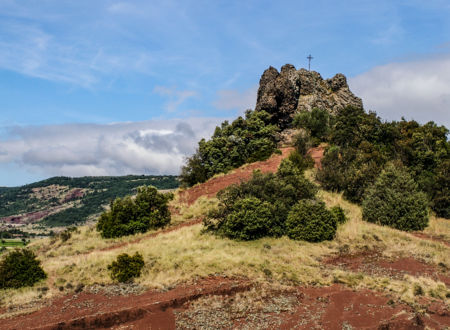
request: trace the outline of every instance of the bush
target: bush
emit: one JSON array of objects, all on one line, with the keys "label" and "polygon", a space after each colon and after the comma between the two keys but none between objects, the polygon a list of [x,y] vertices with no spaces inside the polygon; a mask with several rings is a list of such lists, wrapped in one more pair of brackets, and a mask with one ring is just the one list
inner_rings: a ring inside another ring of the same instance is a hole
[{"label": "bush", "polygon": [[48,277],[40,265],[40,261],[38,260],[33,252],[27,249],[19,249],[11,252],[4,256],[0,263],[0,289],[15,288],[30,286],[43,279]]},{"label": "bush", "polygon": [[314,108],[311,112],[305,111],[298,114],[294,117],[293,124],[297,127],[306,129],[309,133],[312,138],[318,142],[326,139],[329,132],[330,115],[327,110],[323,109]]},{"label": "bush", "polygon": [[119,237],[139,233],[143,233],[151,229],[155,229],[163,227],[169,223],[171,219],[168,207],[168,202],[174,195],[159,193],[156,188],[149,186],[139,188],[135,199],[128,197],[121,199],[119,198],[111,202],[109,211],[104,212],[101,216],[97,224],[97,230],[100,231],[103,238],[108,238]]},{"label": "bush", "polygon": [[404,231],[423,230],[428,224],[429,217],[428,206],[428,200],[424,192],[419,191],[418,186],[404,167],[399,164],[395,164],[389,163],[380,175],[373,186],[368,189],[366,197],[363,202],[362,206],[363,214],[363,219],[370,222],[388,226]]},{"label": "bush", "polygon": [[348,219],[345,214],[344,210],[339,206],[335,206],[330,209],[330,211],[331,213],[335,219],[337,224],[341,224],[345,223]]},{"label": "bush", "polygon": [[239,185],[233,185],[223,190],[218,193],[219,205],[218,209],[210,212],[204,221],[207,230],[232,238],[243,240],[255,239],[266,236],[279,237],[285,233],[285,222],[290,209],[298,200],[314,198],[317,188],[303,176],[302,172],[289,160],[285,159],[281,164],[276,174],[255,172],[250,180]]},{"label": "bush", "polygon": [[264,111],[246,111],[245,119],[240,116],[230,124],[226,121],[222,123],[220,127],[216,127],[215,131],[211,139],[207,141],[203,139],[199,142],[197,151],[194,155],[186,160],[186,164],[183,167],[180,175],[180,179],[183,186],[191,186],[205,181],[218,173],[225,173],[246,163],[267,159],[276,149],[277,138],[275,134],[278,130],[277,126],[270,124],[271,115]]},{"label": "bush", "polygon": [[310,168],[314,166],[314,161],[310,155],[303,155],[301,154],[296,150],[290,154],[288,158],[294,165],[296,167],[302,172],[308,168]]},{"label": "bush", "polygon": [[253,197],[249,197],[236,201],[232,207],[232,211],[227,215],[225,220],[218,233],[228,238],[240,240],[252,240],[261,238],[267,236],[271,236],[270,234],[273,227],[276,226],[274,214],[276,209],[268,202],[263,202],[257,198]]},{"label": "bush", "polygon": [[134,256],[131,256],[125,253],[118,256],[116,261],[114,261],[107,267],[110,272],[111,278],[114,280],[122,283],[131,281],[135,278],[140,276],[141,271],[145,264],[143,258],[143,257],[140,253],[136,252]]},{"label": "bush", "polygon": [[335,235],[337,227],[336,219],[332,212],[326,209],[325,205],[323,202],[315,200],[302,200],[292,207],[292,208],[288,215],[286,223],[286,231],[288,236],[292,239],[299,240],[303,240],[311,242],[320,242],[326,240],[332,240]]}]

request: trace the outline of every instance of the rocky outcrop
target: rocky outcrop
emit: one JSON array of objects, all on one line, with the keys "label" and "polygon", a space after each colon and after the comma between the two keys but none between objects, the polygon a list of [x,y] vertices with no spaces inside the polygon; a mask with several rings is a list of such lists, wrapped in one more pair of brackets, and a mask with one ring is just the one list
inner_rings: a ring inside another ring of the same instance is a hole
[{"label": "rocky outcrop", "polygon": [[357,107],[362,107],[362,100],[354,95],[349,89],[346,78],[343,74],[336,74],[333,78],[324,80],[319,73],[303,69],[297,70],[293,65],[287,64],[282,67],[280,72],[272,66],[265,70],[261,78],[257,96],[256,111],[264,110],[272,114],[274,123],[276,123],[283,129],[289,126],[295,113],[302,111],[311,111],[314,107],[326,109],[332,113],[336,113],[340,109],[349,105]]}]

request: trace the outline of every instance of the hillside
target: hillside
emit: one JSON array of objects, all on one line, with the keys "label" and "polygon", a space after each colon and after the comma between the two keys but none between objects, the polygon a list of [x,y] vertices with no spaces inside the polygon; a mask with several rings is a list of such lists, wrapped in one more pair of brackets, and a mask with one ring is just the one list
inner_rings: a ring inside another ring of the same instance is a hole
[{"label": "hillside", "polygon": [[115,198],[133,194],[136,188],[143,185],[152,185],[159,189],[176,189],[179,184],[176,176],[130,176],[117,177],[82,177],[78,178],[56,177],[20,187],[6,188],[0,188],[0,229],[12,228],[19,229],[29,224],[35,224],[43,227],[68,226],[85,222],[91,217],[99,214],[109,202]]},{"label": "hillside", "polygon": [[[422,125],[414,121],[387,122],[362,108],[362,100],[352,94],[342,74],[326,80],[317,73],[284,65],[280,72],[271,67],[261,77],[256,107],[230,123],[226,121],[218,126],[210,139],[202,139],[195,154],[188,158],[180,176],[182,187],[169,194],[162,194],[153,189],[140,189],[135,197],[115,201],[97,223],[91,222],[46,238],[33,240],[26,248],[35,254],[46,274],[29,286],[17,288],[10,272],[0,270],[0,286],[0,329],[71,329],[75,328],[152,329],[443,329],[450,327],[450,203],[449,188],[450,146],[447,129],[432,122]],[[58,200],[87,198],[92,189],[89,185],[72,187],[66,182],[33,191],[33,203],[44,200],[49,191],[61,191]],[[120,280],[116,274],[131,276]]]}]

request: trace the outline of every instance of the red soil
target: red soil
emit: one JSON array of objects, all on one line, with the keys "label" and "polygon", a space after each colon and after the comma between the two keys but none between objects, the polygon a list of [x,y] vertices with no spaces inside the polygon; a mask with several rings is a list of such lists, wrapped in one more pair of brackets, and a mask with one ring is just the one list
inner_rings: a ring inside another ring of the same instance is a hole
[{"label": "red soil", "polygon": [[84,192],[83,189],[79,188],[75,188],[68,192],[68,193],[64,199],[63,202],[64,203],[68,202],[75,199],[78,199],[84,196]]},{"label": "red soil", "polygon": [[315,162],[314,167],[320,169],[322,168],[321,161],[323,157],[325,149],[324,147],[316,147],[308,150],[307,154],[309,154],[314,161]]},{"label": "red soil", "polygon": [[405,257],[394,259],[383,258],[378,251],[368,251],[352,255],[341,255],[330,258],[324,261],[325,264],[337,266],[355,272],[363,272],[372,275],[386,276],[388,277],[401,279],[406,274],[417,277],[419,276],[428,277],[442,282],[450,287],[450,277],[446,268],[440,269],[411,257]]},{"label": "red soil", "polygon": [[219,277],[212,277],[200,281],[194,284],[179,286],[172,290],[165,292],[149,291],[140,295],[118,296],[110,296],[102,294],[95,294],[83,292],[79,294],[67,295],[53,300],[49,305],[35,312],[10,319],[1,320],[0,329],[66,329],[83,328],[87,329],[108,328],[118,325],[133,323],[133,329],[175,329],[175,318],[172,310],[181,306],[187,302],[208,295],[228,295],[247,290],[252,286],[248,281],[223,278]]},{"label": "red soil", "polygon": [[440,237],[436,236],[429,235],[421,232],[416,232],[411,234],[422,239],[426,239],[442,243],[446,245],[446,246],[450,246],[450,242]]},{"label": "red soil", "polygon": [[281,155],[275,154],[271,156],[268,160],[256,162],[251,164],[245,165],[223,176],[213,178],[204,183],[192,187],[180,192],[180,200],[190,205],[194,203],[200,196],[213,197],[221,190],[233,184],[238,184],[245,181],[248,181],[251,177],[254,170],[259,170],[263,173],[276,172],[282,160],[288,156],[295,149],[291,147],[281,149],[282,153]]},{"label": "red soil", "polygon": [[[118,296],[111,296],[100,294],[83,293],[65,296],[54,300],[47,306],[30,314],[3,320],[0,325],[0,329],[74,329],[78,328],[163,329],[176,329],[176,313],[196,308],[189,303],[199,298],[212,295],[226,297],[249,290],[252,286],[249,281],[216,277],[201,280],[194,284],[179,286],[167,292],[150,291],[140,295]],[[394,329],[422,329],[427,326],[433,329],[443,328],[450,325],[450,315],[447,307],[441,303],[427,303],[424,314],[419,316],[413,311],[411,307],[400,302],[395,302],[388,297],[369,290],[355,291],[336,284],[329,287],[300,287],[293,289],[298,301],[290,311],[278,313],[265,312],[264,323],[273,318],[281,319],[279,329]],[[249,318],[235,320],[236,328],[245,328],[251,319],[251,314]]]}]

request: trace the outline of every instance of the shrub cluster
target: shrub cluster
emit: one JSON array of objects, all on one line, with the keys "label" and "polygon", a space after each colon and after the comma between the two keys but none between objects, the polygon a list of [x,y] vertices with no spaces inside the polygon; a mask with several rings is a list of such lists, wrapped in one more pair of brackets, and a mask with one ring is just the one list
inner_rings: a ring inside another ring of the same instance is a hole
[{"label": "shrub cluster", "polygon": [[0,262],[0,289],[15,288],[30,286],[34,285],[37,282],[48,277],[40,265],[40,262],[32,251],[25,249],[17,249],[5,255]]},{"label": "shrub cluster", "polygon": [[[319,241],[333,238],[336,230],[337,219],[332,212],[326,209],[324,204],[315,200],[317,190],[315,186],[303,176],[303,172],[290,159],[284,159],[276,174],[268,173],[254,172],[252,179],[239,185],[233,185],[218,193],[219,205],[218,209],[212,211],[204,221],[206,230],[228,238],[240,240],[252,240],[264,237],[278,237],[286,234],[295,239],[302,239],[312,241]],[[323,206],[323,212],[319,214],[313,219],[301,219],[300,209],[308,208],[310,204]],[[305,230],[309,235],[298,235],[292,234],[296,231]],[[303,204],[298,204],[300,200]]]},{"label": "shrub cluster", "polygon": [[386,164],[391,161],[399,161],[406,167],[418,185],[419,189],[426,193],[430,201],[430,205],[438,216],[450,217],[450,143],[447,138],[448,130],[443,126],[438,126],[433,122],[421,125],[414,121],[384,122],[373,112],[366,113],[363,109],[349,106],[338,111],[336,115],[328,118],[318,110],[314,110],[310,113],[299,114],[293,121],[297,126],[305,129],[308,134],[297,140],[297,144],[301,147],[317,144],[319,140],[329,144],[322,161],[322,169],[318,171],[317,178],[325,189],[342,191],[347,199],[354,202],[361,203],[369,186],[373,184]]},{"label": "shrub cluster", "polygon": [[143,257],[140,253],[136,252],[133,256],[131,256],[125,253],[121,254],[117,257],[116,261],[114,261],[107,267],[110,272],[111,278],[115,281],[121,282],[123,283],[132,281],[135,278],[140,276],[142,269],[145,265]]},{"label": "shrub cluster", "polygon": [[428,224],[428,200],[426,194],[420,191],[417,185],[409,174],[407,170],[400,165],[396,165],[389,163],[380,175],[373,186],[368,189],[367,195],[362,204],[363,214],[363,219],[367,221],[392,227],[403,231],[423,230]]},{"label": "shrub cluster", "polygon": [[143,233],[149,230],[163,227],[169,223],[171,219],[170,212],[168,208],[168,202],[174,196],[170,194],[159,193],[156,188],[150,186],[145,187],[140,187],[135,198],[127,197],[122,199],[118,198],[110,203],[110,209],[101,215],[97,224],[97,230],[100,231],[103,238],[112,238],[139,233]]},{"label": "shrub cluster", "polygon": [[189,186],[206,181],[214,175],[218,173],[225,173],[246,163],[267,159],[276,149],[276,133],[278,130],[277,126],[270,124],[270,115],[264,111],[249,111],[245,113],[245,118],[239,117],[230,124],[228,121],[223,122],[220,127],[216,127],[215,131],[211,139],[207,141],[203,138],[199,143],[198,150],[194,155],[186,160],[186,164],[183,167],[180,176],[182,185]]}]

